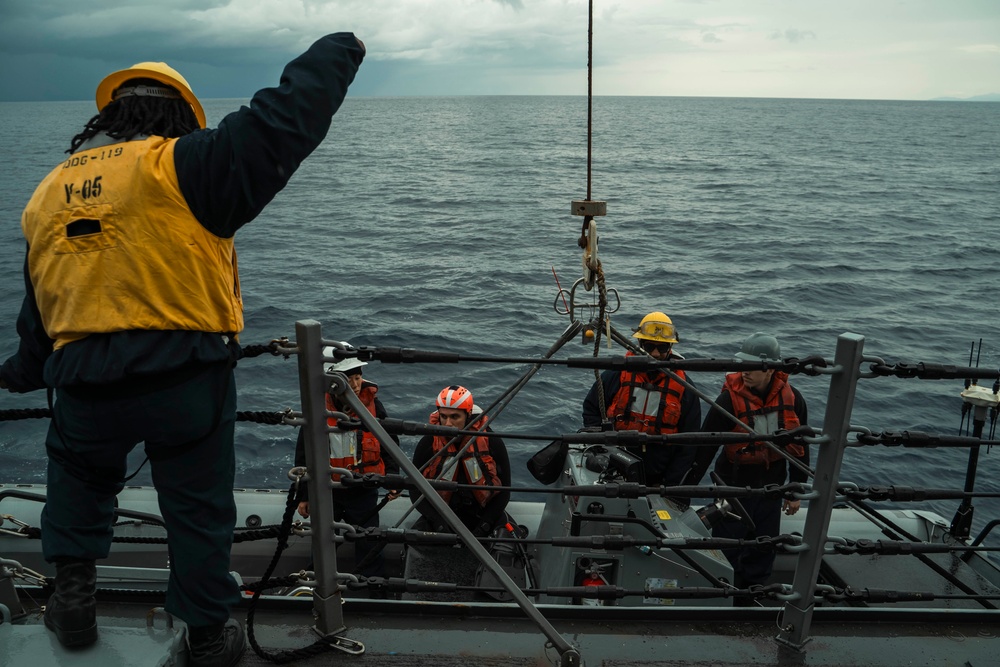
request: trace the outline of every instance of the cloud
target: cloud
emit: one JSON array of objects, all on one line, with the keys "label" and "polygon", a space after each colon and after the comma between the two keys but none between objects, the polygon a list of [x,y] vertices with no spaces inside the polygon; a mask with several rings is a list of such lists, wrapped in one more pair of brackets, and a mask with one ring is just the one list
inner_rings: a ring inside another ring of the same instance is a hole
[{"label": "cloud", "polygon": [[[587,0],[129,0],[0,0],[0,100],[86,99],[93,96],[93,86],[108,72],[144,60],[165,60],[183,72],[199,94],[208,97],[247,97],[263,86],[274,84],[284,64],[324,33],[354,31],[369,47],[365,63],[351,90],[356,95],[581,94],[587,63]],[[930,0],[888,3],[854,0],[831,3],[746,2],[742,0],[602,0],[594,5],[594,57],[596,94],[882,97],[934,97],[960,88],[971,94],[994,89],[1000,75],[996,35],[1000,33],[1000,18],[993,0],[948,4]],[[719,74],[744,69],[756,72],[787,72],[785,77],[728,77]],[[801,27],[773,28],[790,22],[823,27],[822,49],[816,32]],[[794,74],[811,67],[812,76]]]},{"label": "cloud", "polygon": [[771,33],[768,39],[775,40],[779,40],[783,39],[791,43],[798,43],[806,39],[816,39],[816,35],[813,31],[790,28],[783,31],[777,30]]},{"label": "cloud", "polygon": [[978,44],[961,47],[958,50],[969,53],[984,53],[989,54],[1000,53],[1000,45],[992,44]]}]

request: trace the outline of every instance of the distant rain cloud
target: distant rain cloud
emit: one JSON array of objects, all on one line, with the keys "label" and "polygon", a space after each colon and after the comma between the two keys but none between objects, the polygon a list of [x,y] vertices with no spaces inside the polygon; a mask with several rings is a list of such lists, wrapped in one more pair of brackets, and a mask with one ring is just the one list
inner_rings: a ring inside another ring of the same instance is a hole
[{"label": "distant rain cloud", "polygon": [[816,35],[813,31],[790,28],[783,31],[777,30],[770,35],[770,40],[779,40],[784,39],[791,43],[797,43],[809,38],[816,39]]},{"label": "distant rain cloud", "polygon": [[702,41],[706,43],[721,43],[724,41],[717,37],[715,33],[709,32],[702,35]]}]

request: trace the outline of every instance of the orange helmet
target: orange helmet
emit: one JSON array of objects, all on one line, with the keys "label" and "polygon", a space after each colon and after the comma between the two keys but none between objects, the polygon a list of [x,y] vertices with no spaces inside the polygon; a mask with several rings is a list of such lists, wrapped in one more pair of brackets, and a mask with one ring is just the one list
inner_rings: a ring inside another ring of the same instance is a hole
[{"label": "orange helmet", "polygon": [[469,390],[459,385],[452,385],[443,389],[439,394],[436,401],[436,406],[440,408],[459,409],[471,414],[474,404],[473,396]]}]

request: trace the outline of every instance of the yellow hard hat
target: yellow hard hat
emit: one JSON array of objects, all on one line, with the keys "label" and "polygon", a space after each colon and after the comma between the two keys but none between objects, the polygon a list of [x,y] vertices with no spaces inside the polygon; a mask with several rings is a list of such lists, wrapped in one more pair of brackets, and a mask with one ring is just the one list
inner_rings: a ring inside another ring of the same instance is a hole
[{"label": "yellow hard hat", "polygon": [[651,312],[642,319],[638,328],[633,335],[634,338],[659,342],[670,343],[677,343],[678,339],[676,334],[676,330],[670,318],[664,312]]},{"label": "yellow hard hat", "polygon": [[98,86],[96,92],[96,103],[99,112],[113,101],[114,92],[125,82],[132,79],[153,79],[177,90],[185,101],[189,103],[201,128],[206,128],[206,118],[202,106],[184,77],[173,68],[162,62],[140,62],[129,68],[114,72],[105,77]]}]

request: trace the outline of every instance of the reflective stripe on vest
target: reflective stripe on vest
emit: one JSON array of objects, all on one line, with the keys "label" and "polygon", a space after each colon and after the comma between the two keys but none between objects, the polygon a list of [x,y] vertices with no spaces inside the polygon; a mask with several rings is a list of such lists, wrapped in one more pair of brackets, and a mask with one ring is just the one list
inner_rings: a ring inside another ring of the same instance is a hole
[{"label": "reflective stripe on vest", "polygon": [[[657,373],[655,379],[651,380],[649,373],[622,371],[620,375],[620,386],[607,409],[607,417],[613,421],[617,431],[632,430],[654,434],[666,434],[678,432],[681,415],[681,402],[685,386],[663,373]],[[679,378],[687,379],[683,371],[676,371]]]},{"label": "reflective stripe on vest", "polygon": [[[381,455],[381,444],[371,432],[363,429],[353,430],[337,430],[337,419],[329,416],[327,420],[328,425],[336,430],[329,432],[330,454],[330,467],[347,469],[360,474],[373,473],[381,475],[385,474],[385,465]],[[376,416],[375,399],[378,389],[375,383],[364,380],[359,398],[372,416]],[[326,394],[326,411],[338,411],[331,396]],[[341,474],[332,472],[332,481],[339,481]],[[358,447],[359,433],[361,443],[360,458],[358,454]]]},{"label": "reflective stripe on vest", "polygon": [[[471,444],[464,452],[459,463],[464,470],[467,482],[482,487],[471,491],[480,506],[485,506],[496,492],[488,489],[492,486],[501,486],[496,464],[490,453],[488,436],[476,436]],[[438,478],[438,473],[468,440],[468,436],[464,436],[459,443],[450,445],[444,455],[432,457],[429,464],[422,473],[425,478],[433,480]],[[436,454],[446,447],[451,439],[443,436],[435,436],[432,445],[433,453]],[[482,417],[462,430],[484,430],[486,423],[486,418]],[[459,481],[458,476],[459,465],[453,465],[448,474],[450,481]],[[452,491],[437,491],[446,503],[451,501]],[[429,416],[429,424],[440,424],[438,412],[436,411]]]},{"label": "reflective stripe on vest", "polygon": [[[729,393],[733,406],[734,415],[757,432],[761,434],[769,434],[784,430],[789,430],[800,425],[800,420],[794,410],[795,396],[787,380],[787,372],[775,371],[766,398],[758,395],[747,388],[740,373],[731,373],[727,375],[724,387]],[[762,443],[738,443],[725,446],[726,457],[731,463],[764,465],[769,467],[770,463],[783,459],[780,454]],[[804,448],[797,444],[789,444],[784,449],[796,457],[804,456]],[[734,426],[733,432],[745,433],[743,429]]]}]

